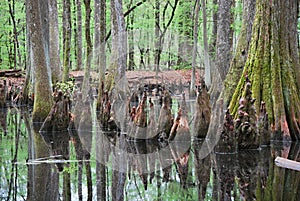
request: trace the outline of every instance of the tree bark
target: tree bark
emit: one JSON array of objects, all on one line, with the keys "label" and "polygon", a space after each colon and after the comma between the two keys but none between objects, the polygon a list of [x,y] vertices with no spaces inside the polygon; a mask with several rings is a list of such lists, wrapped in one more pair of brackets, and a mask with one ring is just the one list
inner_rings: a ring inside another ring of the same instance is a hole
[{"label": "tree bark", "polygon": [[84,0],[85,8],[85,14],[86,12],[85,21],[85,30],[86,48],[86,53],[85,70],[83,84],[82,88],[83,96],[83,101],[86,101],[88,97],[89,89],[90,71],[91,67],[92,55],[92,45],[90,29],[91,8],[90,5],[91,0]]},{"label": "tree bark", "polygon": [[63,79],[62,79],[64,82],[68,81],[69,77],[70,61],[71,40],[71,4],[70,0],[63,0],[63,70]]},{"label": "tree bark", "polygon": [[230,36],[231,30],[231,10],[233,2],[233,0],[221,0],[219,1],[218,14],[218,25],[217,29],[216,58],[216,63],[220,76],[222,80],[225,80],[225,78],[230,66],[231,54],[231,45],[232,45]]},{"label": "tree bark", "polygon": [[[128,30],[128,48],[129,53],[128,58],[129,59],[128,64],[128,70],[130,70],[130,71],[135,69],[134,52],[134,33],[133,29],[134,23],[134,13],[131,13],[133,14],[127,16]],[[131,1],[128,7],[129,7],[128,10],[130,9],[132,2],[132,0]]]},{"label": "tree bark", "polygon": [[42,122],[46,118],[48,114],[51,109],[53,103],[51,95],[52,91],[48,74],[46,58],[46,53],[43,38],[43,34],[41,22],[40,7],[40,2],[33,0],[27,0],[26,7],[28,10],[30,22],[29,27],[32,51],[32,59],[31,57],[33,67],[35,71],[34,105],[33,112],[33,122]]},{"label": "tree bark", "polygon": [[291,43],[297,41],[297,35],[293,34],[297,23],[297,9],[298,3],[293,0],[280,0],[276,1],[260,0],[256,0],[256,10],[253,27],[250,47],[247,60],[241,77],[234,94],[230,103],[230,110],[235,114],[237,110],[239,99],[243,93],[245,81],[244,75],[247,75],[252,82],[252,88],[253,96],[256,100],[255,105],[256,111],[259,111],[260,102],[265,101],[269,118],[274,135],[273,138],[286,141],[291,140],[300,140],[300,134],[299,124],[300,114],[300,104],[299,89],[297,82],[299,71],[299,60],[296,61],[292,58],[299,58],[299,52],[294,49],[297,45]]},{"label": "tree bark", "polygon": [[240,78],[242,74],[243,70],[248,54],[251,39],[253,22],[254,21],[255,9],[256,0],[245,0],[243,3],[243,13],[242,26],[237,46],[235,53],[232,60],[231,60],[229,72],[224,82],[224,105],[228,105],[233,93]]},{"label": "tree bark", "polygon": [[[213,11],[212,16],[213,23],[212,27],[212,31],[210,40],[209,49],[210,56],[212,56],[215,60],[216,47],[217,31],[218,12],[216,11],[219,9],[214,8]],[[214,7],[217,5],[218,5],[218,0],[213,0],[213,3]]]},{"label": "tree bark", "polygon": [[100,54],[100,48],[99,50],[100,44],[100,9],[100,0],[95,0],[94,3],[94,38],[94,48],[93,52],[94,69],[95,67],[97,71],[99,70]]},{"label": "tree bark", "polygon": [[160,57],[159,59],[161,49],[160,36],[160,2],[159,0],[155,0],[155,40],[155,46],[154,65],[155,69],[154,69],[157,73],[159,70],[159,63]]},{"label": "tree bark", "polygon": [[57,83],[55,82],[61,81],[61,72],[60,59],[59,36],[58,19],[57,0],[50,0],[49,3],[49,39],[50,37],[49,46],[49,52],[50,64],[52,75],[52,83]]},{"label": "tree bark", "polygon": [[195,84],[196,70],[196,65],[197,51],[198,35],[198,31],[199,23],[198,25],[199,18],[200,4],[200,0],[197,0],[196,3],[194,18],[194,23],[193,38],[194,42],[193,43],[192,63],[192,72],[191,77],[190,92],[190,96],[195,96],[196,94]]},{"label": "tree bark", "polygon": [[82,43],[82,19],[81,4],[81,0],[77,0],[77,39],[77,57],[76,70],[80,70],[82,67],[82,48],[83,50]]},{"label": "tree bark", "polygon": [[[106,86],[105,85],[109,92],[112,88],[114,84],[113,83],[117,83],[126,76],[125,75],[125,74],[127,62],[127,36],[125,28],[125,23],[123,11],[122,6],[122,0],[112,0],[111,3],[111,15],[112,37],[112,47],[111,62],[109,70],[110,71],[108,77],[107,75]],[[125,85],[121,84],[120,87],[125,87]]]},{"label": "tree bark", "polygon": [[[106,1],[104,0],[100,0],[100,28],[99,39],[100,37],[99,52],[99,77],[98,95],[97,104],[97,110],[101,110],[100,111],[101,116],[103,112],[102,110],[103,106],[102,105],[102,99],[104,92],[105,75],[106,65],[106,47],[105,49],[106,43],[106,39],[105,41],[106,35]],[[97,48],[99,47],[94,47]]]},{"label": "tree bark", "polygon": [[208,42],[207,31],[207,23],[206,6],[206,2],[205,0],[201,0],[202,8],[203,27],[203,36],[204,54],[204,62],[205,74],[204,76],[206,85],[209,87],[210,87],[211,83],[211,72],[209,56]]},{"label": "tree bark", "polygon": [[[124,19],[126,17],[138,7],[142,5],[143,3],[147,1],[148,0],[143,0],[139,2],[124,13]],[[111,29],[106,36],[105,40],[107,41],[111,35],[112,34]]]},{"label": "tree bark", "polygon": [[24,103],[27,104],[29,103],[29,96],[30,84],[32,84],[32,86],[34,86],[34,82],[31,83],[33,75],[32,76],[31,70],[32,72],[33,65],[31,57],[32,54],[31,41],[29,26],[31,24],[30,20],[30,15],[28,7],[26,7],[26,74],[24,86],[23,90],[23,94],[25,98]]}]

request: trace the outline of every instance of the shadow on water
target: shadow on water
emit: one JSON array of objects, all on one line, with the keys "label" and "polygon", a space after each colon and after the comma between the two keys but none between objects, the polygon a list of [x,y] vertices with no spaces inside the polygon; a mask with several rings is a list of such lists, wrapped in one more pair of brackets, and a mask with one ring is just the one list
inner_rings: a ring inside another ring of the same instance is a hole
[{"label": "shadow on water", "polygon": [[[81,120],[80,128],[70,126],[68,132],[38,132],[41,125],[31,123],[30,112],[26,109],[9,108],[1,111],[0,120],[1,124],[0,133],[0,176],[0,200],[7,200],[262,200],[283,200],[298,201],[300,196],[300,172],[277,167],[273,160],[278,156],[300,161],[300,144],[272,142],[270,146],[263,147],[257,150],[246,150],[231,154],[219,153],[210,153],[204,158],[201,149],[204,142],[200,140],[182,141],[175,141],[169,144],[163,144],[156,141],[146,140],[131,141],[126,139],[126,132],[121,134],[101,131],[91,112],[93,107],[82,107],[85,114],[89,114],[85,120]],[[92,144],[87,144],[83,140],[88,140]]]}]

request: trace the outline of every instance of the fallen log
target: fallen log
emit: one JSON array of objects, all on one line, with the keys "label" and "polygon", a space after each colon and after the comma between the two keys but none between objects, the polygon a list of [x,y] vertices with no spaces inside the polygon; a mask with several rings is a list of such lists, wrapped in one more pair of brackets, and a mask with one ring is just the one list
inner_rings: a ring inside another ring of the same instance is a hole
[{"label": "fallen log", "polygon": [[24,73],[25,75],[25,71],[24,71],[20,69],[16,70],[1,70],[0,73],[0,77],[21,77]]},{"label": "fallen log", "polygon": [[300,171],[300,162],[295,161],[280,157],[276,157],[275,162],[275,163],[277,166],[290,169]]}]

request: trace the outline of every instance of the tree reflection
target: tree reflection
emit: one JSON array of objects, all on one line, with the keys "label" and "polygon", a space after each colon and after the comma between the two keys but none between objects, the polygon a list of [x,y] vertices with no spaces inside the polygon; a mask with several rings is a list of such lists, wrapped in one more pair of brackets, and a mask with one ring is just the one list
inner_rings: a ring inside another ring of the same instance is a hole
[{"label": "tree reflection", "polygon": [[[2,130],[5,137],[7,134],[7,118],[6,120],[7,116],[7,108],[1,108],[0,106],[0,126],[1,126],[0,130]],[[2,137],[2,135],[0,135],[0,140]]]},{"label": "tree reflection", "polygon": [[218,189],[217,191],[219,200],[225,201],[230,200],[231,200],[233,188],[234,188],[234,180],[236,164],[236,155],[234,154],[216,154],[213,156],[214,160],[213,159],[216,173],[216,176],[218,180],[218,185],[213,187]]},{"label": "tree reflection", "polygon": [[[298,201],[300,194],[300,174],[296,171],[277,167],[274,161],[277,156],[283,157],[293,160],[300,161],[300,144],[272,142],[271,146],[267,146],[254,150],[243,150],[229,155],[222,152],[212,153],[205,158],[201,158],[201,150],[204,141],[187,141],[185,146],[183,141],[170,141],[164,144],[151,140],[129,140],[125,134],[105,132],[94,125],[90,118],[82,119],[81,127],[69,126],[69,132],[39,132],[40,124],[30,122],[30,113],[7,109],[7,124],[7,136],[2,135],[0,146],[6,148],[0,161],[3,172],[1,186],[6,200],[18,200],[27,193],[27,200],[93,200],[123,200],[219,200],[256,200],[260,201],[271,200],[283,200]],[[24,150],[27,166],[22,166],[20,159]],[[86,145],[83,140],[92,140],[92,146]],[[28,147],[24,147],[24,138],[28,143]],[[20,181],[25,178],[25,188]],[[89,108],[81,108],[87,112]],[[187,145],[192,145],[189,150]]]},{"label": "tree reflection", "polygon": [[[55,177],[55,171],[52,176],[53,169],[51,164],[47,163],[41,163],[39,164],[29,165],[28,174],[33,178],[30,180],[28,180],[28,191],[27,200],[44,200],[48,199],[53,200],[57,200],[58,186],[58,180],[56,175]],[[33,137],[31,140],[34,142],[32,143],[34,151],[33,161],[42,159],[49,158],[50,154],[50,150],[48,149],[47,145],[40,134],[39,131],[41,124],[35,123],[33,126]],[[51,194],[55,192],[57,194]],[[54,180],[51,179],[54,178]]]},{"label": "tree reflection", "polygon": [[195,160],[194,164],[195,166],[196,179],[197,183],[198,195],[198,200],[201,201],[201,200],[205,200],[206,196],[207,185],[208,185],[210,178],[211,162],[210,155],[202,159],[201,160],[200,154],[201,156],[201,147],[203,143],[203,141],[195,141],[193,144]]},{"label": "tree reflection", "polygon": [[238,158],[236,172],[236,176],[237,176],[240,193],[243,200],[256,200],[256,188],[259,170],[260,169],[261,169],[259,161],[260,159],[260,150],[240,150],[238,154]]},{"label": "tree reflection", "polygon": [[299,189],[300,191],[300,174],[298,171],[281,168],[275,165],[274,161],[277,156],[286,158],[297,161],[300,161],[300,148],[299,144],[287,143],[274,142],[271,146],[271,151],[268,155],[269,161],[269,172],[265,187],[260,189],[257,200],[285,200],[298,201],[300,194]]}]

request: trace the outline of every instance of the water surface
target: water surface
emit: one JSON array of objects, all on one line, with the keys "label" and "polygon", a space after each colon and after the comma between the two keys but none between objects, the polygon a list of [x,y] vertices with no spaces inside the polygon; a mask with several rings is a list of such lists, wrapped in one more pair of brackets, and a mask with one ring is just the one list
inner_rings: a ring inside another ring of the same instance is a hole
[{"label": "water surface", "polygon": [[300,144],[273,142],[269,145],[258,150],[248,150],[230,154],[222,153],[211,153],[204,157],[201,149],[204,141],[198,140],[184,141],[166,145],[150,141],[127,141],[123,135],[101,132],[96,124],[81,126],[77,132],[71,130],[62,132],[41,133],[37,132],[40,125],[31,123],[30,112],[25,108],[8,108],[0,111],[0,127],[0,200],[123,200],[267,200],[280,200],[299,201],[300,195],[300,172],[277,167],[273,160],[278,156],[300,161]]}]

